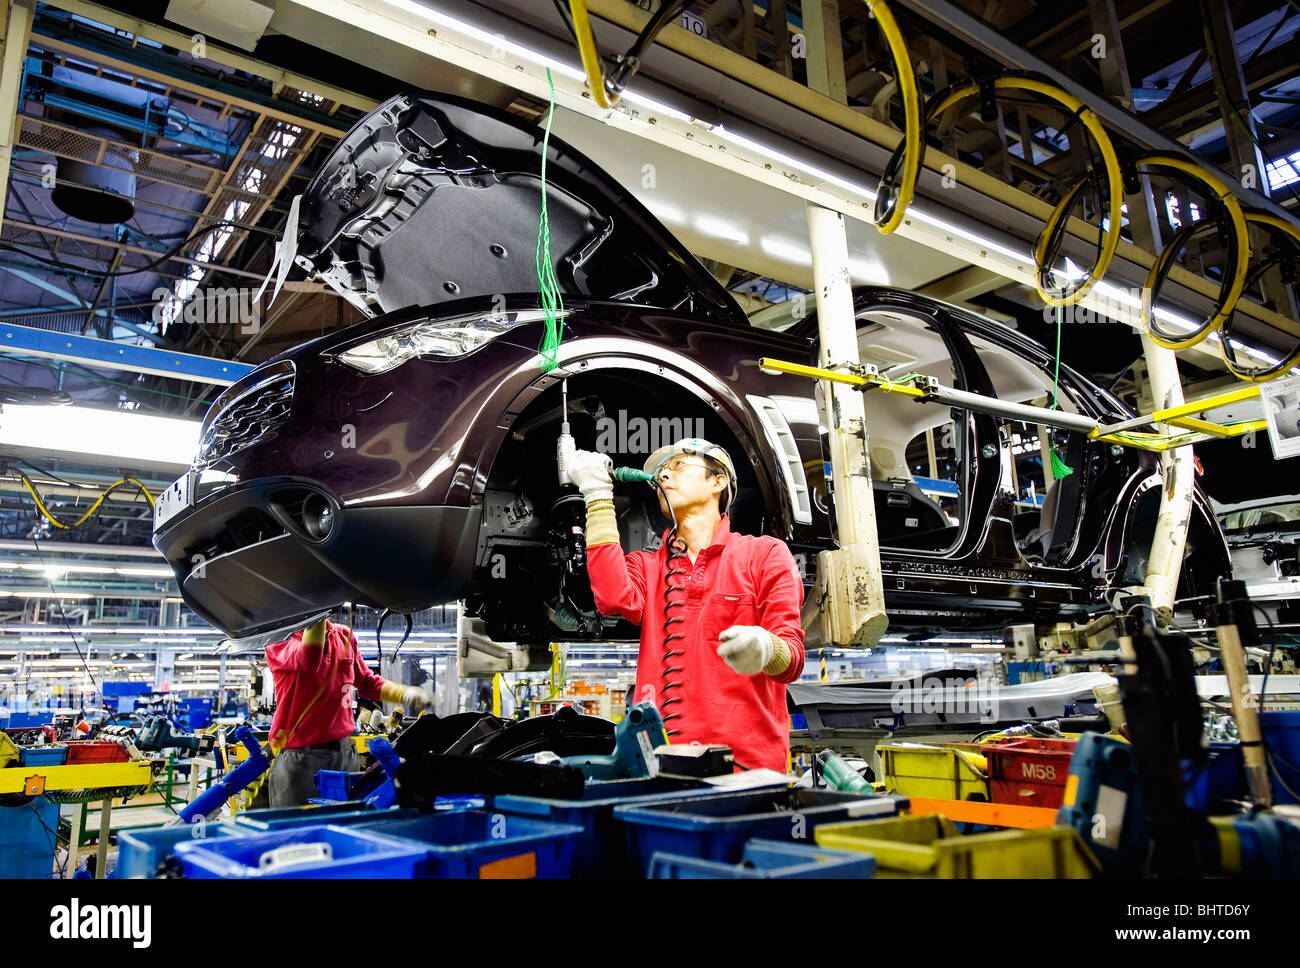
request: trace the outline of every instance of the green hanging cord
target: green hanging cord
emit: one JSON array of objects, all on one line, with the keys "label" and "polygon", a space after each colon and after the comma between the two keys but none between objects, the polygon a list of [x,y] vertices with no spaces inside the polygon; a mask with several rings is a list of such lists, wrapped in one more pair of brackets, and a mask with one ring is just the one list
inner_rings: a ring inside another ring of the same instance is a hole
[{"label": "green hanging cord", "polygon": [[551,254],[549,221],[547,201],[547,163],[551,125],[555,108],[555,90],[549,67],[547,77],[550,88],[550,99],[542,148],[541,179],[541,202],[539,228],[535,262],[539,286],[541,306],[545,314],[545,331],[538,353],[544,358],[544,372],[549,372],[557,367],[558,348],[561,340],[560,319],[563,313],[563,302]]},{"label": "green hanging cord", "polygon": [[[1059,371],[1061,355],[1062,308],[1059,304],[1056,308],[1057,323],[1056,346],[1054,365],[1052,409],[1058,409]],[[1073,469],[1064,463],[1052,447],[1051,452],[1051,464],[1054,480],[1060,480],[1074,473]]]}]

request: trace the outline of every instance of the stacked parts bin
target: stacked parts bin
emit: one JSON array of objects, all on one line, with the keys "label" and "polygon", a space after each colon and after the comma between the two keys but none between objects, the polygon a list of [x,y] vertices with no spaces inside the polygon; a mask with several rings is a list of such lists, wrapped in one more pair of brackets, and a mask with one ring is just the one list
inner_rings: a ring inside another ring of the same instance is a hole
[{"label": "stacked parts bin", "polygon": [[67,744],[67,765],[126,762],[130,759],[125,749],[118,743],[109,741],[75,740]]},{"label": "stacked parts bin", "polygon": [[1074,830],[1065,826],[961,835],[948,819],[935,815],[920,815],[862,822],[842,823],[819,826],[814,834],[819,847],[866,851],[875,857],[878,877],[984,878],[1029,877],[1058,878],[1086,878],[1100,875],[1099,864]]},{"label": "stacked parts bin", "polygon": [[271,879],[290,878],[414,878],[427,857],[420,843],[388,837],[360,825],[348,826],[319,825],[293,827],[264,833],[175,844],[174,854],[186,877],[199,878]]},{"label": "stacked parts bin", "polygon": [[379,810],[368,808],[362,800],[315,805],[257,809],[241,812],[234,819],[234,824],[248,832],[263,832],[307,825],[346,825],[417,816],[418,812],[413,809],[405,810],[398,808]]},{"label": "stacked parts bin", "polygon": [[989,801],[990,793],[984,757],[980,754],[953,746],[931,746],[915,744],[877,745],[876,750],[880,755],[885,786],[888,791],[901,795],[936,799]]},{"label": "stacked parts bin", "polygon": [[118,863],[112,876],[116,879],[154,878],[160,875],[164,864],[172,857],[177,844],[201,842],[241,835],[246,831],[231,824],[223,823],[206,823],[204,824],[184,824],[152,828],[125,829],[118,832]]},{"label": "stacked parts bin", "polygon": [[664,853],[655,853],[651,861],[648,876],[653,879],[818,879],[870,878],[875,870],[875,858],[868,854],[820,848],[784,842],[753,839],[746,844],[741,862],[733,865]]},{"label": "stacked parts bin", "polygon": [[817,790],[784,788],[775,790],[732,791],[660,804],[616,806],[613,817],[626,825],[628,852],[636,874],[647,873],[653,854],[661,852],[732,864],[741,862],[746,842],[755,837],[807,843],[812,839],[814,828],[820,824],[867,816],[893,816],[908,803],[907,799],[893,796],[870,796]]},{"label": "stacked parts bin", "polygon": [[566,878],[571,875],[577,839],[584,833],[582,827],[549,823],[514,815],[471,809],[439,812],[413,819],[378,822],[351,828],[375,833],[420,847],[424,855],[413,876],[448,878]]},{"label": "stacked parts bin", "polygon": [[628,874],[626,838],[622,823],[613,819],[614,807],[626,805],[645,805],[670,802],[716,793],[716,789],[691,781],[660,778],[641,778],[626,780],[587,782],[581,799],[569,800],[507,795],[492,798],[492,808],[510,814],[524,815],[555,823],[577,825],[585,831],[576,846],[573,876],[613,877]]},{"label": "stacked parts bin", "polygon": [[1061,806],[1065,785],[1076,740],[1026,738],[988,745],[983,751],[987,762],[990,799],[994,802],[1055,809]]},{"label": "stacked parts bin", "polygon": [[62,765],[68,762],[69,747],[65,744],[22,747],[19,751],[19,765],[24,767],[31,766],[39,766]]}]

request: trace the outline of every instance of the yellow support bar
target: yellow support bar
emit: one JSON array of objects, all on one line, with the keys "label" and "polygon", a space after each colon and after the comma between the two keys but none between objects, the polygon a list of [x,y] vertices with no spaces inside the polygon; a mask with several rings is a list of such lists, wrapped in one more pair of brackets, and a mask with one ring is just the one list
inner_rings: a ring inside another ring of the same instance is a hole
[{"label": "yellow support bar", "polygon": [[858,387],[865,387],[916,398],[926,397],[926,392],[902,383],[891,381],[884,377],[843,373],[811,366],[766,358],[760,358],[758,364],[761,369],[784,374],[831,381]]},{"label": "yellow support bar", "polygon": [[0,770],[0,794],[23,793],[28,789],[27,781],[31,779],[43,781],[41,792],[138,786],[148,786],[153,778],[150,762],[139,762],[37,766],[15,766]]},{"label": "yellow support bar", "polygon": [[1169,417],[1162,421],[1176,427],[1195,431],[1199,433],[1218,438],[1229,438],[1237,434],[1227,427],[1192,417]]},{"label": "yellow support bar", "polygon": [[[1250,385],[1104,427],[1099,425],[1089,432],[1088,438],[1157,453],[1215,438],[1223,439],[1266,428],[1264,420],[1222,425],[1194,418],[1191,414],[1257,397],[1259,393],[1259,385]],[[758,361],[760,369],[771,372],[831,381],[865,389],[878,390],[923,399],[929,395],[926,391],[879,376],[838,372],[811,366],[761,357]],[[1181,434],[1168,434],[1141,432],[1130,429],[1156,422],[1169,424],[1189,431]]]}]

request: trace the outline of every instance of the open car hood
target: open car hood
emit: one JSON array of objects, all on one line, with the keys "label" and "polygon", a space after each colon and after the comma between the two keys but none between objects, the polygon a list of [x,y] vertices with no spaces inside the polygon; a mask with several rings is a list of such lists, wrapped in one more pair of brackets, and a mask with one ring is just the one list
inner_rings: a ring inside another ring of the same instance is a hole
[{"label": "open car hood", "polygon": [[[442,94],[401,94],[369,113],[340,141],[306,189],[300,204],[296,259],[369,316],[478,295],[539,292],[536,258],[540,209],[543,129],[491,107]],[[552,258],[562,294],[677,309],[720,322],[748,325],[742,309],[725,289],[649,211],[599,167],[564,142],[552,136],[545,170]]]}]

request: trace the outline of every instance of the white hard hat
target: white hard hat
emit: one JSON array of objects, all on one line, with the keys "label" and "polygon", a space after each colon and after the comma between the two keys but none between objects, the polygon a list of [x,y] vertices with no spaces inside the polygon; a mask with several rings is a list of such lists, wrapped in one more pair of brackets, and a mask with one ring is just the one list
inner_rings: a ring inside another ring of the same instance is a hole
[{"label": "white hard hat", "polygon": [[725,511],[730,507],[735,498],[737,486],[737,477],[734,465],[727,451],[720,446],[700,438],[684,438],[673,444],[660,448],[649,456],[642,468],[657,477],[660,470],[667,462],[678,456],[695,455],[711,458],[723,467],[727,478],[727,486],[723,500],[720,504],[720,510]]}]

